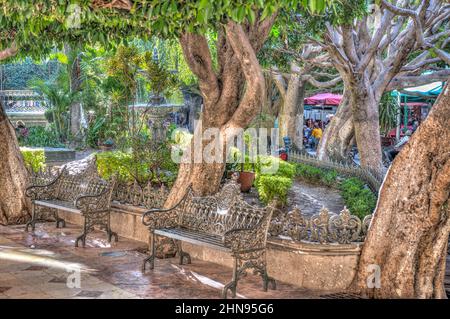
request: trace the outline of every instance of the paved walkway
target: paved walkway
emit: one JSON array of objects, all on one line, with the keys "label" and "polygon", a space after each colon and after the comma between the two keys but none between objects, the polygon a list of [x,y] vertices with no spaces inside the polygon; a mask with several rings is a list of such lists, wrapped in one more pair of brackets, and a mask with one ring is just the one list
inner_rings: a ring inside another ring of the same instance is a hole
[{"label": "paved walkway", "polygon": [[[0,299],[5,298],[220,298],[221,287],[231,279],[231,269],[215,264],[193,259],[192,265],[177,265],[177,259],[157,260],[155,270],[142,274],[140,270],[141,263],[144,257],[145,243],[120,238],[118,243],[111,245],[106,242],[104,233],[96,232],[88,238],[86,248],[74,248],[74,241],[80,230],[79,226],[70,225],[62,229],[55,229],[54,223],[38,224],[34,233],[26,233],[23,226],[0,226]],[[249,275],[238,283],[238,298],[310,298],[319,296],[311,291],[278,282],[278,290],[266,292],[261,291],[260,277]]]}]

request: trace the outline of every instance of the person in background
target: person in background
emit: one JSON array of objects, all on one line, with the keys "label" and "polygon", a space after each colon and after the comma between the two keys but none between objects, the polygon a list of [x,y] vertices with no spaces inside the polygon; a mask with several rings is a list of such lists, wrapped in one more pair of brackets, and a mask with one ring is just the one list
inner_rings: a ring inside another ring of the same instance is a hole
[{"label": "person in background", "polygon": [[311,133],[312,129],[307,125],[304,125],[303,130],[303,135],[304,143],[305,147],[309,145],[310,137],[311,137]]},{"label": "person in background", "polygon": [[15,129],[17,137],[19,141],[19,142],[23,142],[28,136],[29,131],[28,130],[28,129],[23,121],[20,120],[16,122],[16,127]]},{"label": "person in background", "polygon": [[411,130],[407,130],[405,133],[405,134],[394,146],[390,151],[389,149],[389,155],[391,162],[401,150],[403,147],[409,140],[412,134],[412,132]]},{"label": "person in background", "polygon": [[311,133],[313,145],[314,150],[315,149],[317,149],[318,144],[321,138],[323,133],[321,127],[320,129],[319,123],[316,122],[314,125],[314,128]]}]

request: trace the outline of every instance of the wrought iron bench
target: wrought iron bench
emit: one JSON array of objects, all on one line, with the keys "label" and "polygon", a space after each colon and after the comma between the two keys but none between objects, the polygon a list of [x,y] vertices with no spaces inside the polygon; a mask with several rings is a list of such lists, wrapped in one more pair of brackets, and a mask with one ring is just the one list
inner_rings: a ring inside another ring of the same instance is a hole
[{"label": "wrought iron bench", "polygon": [[175,239],[180,265],[184,262],[191,263],[190,255],[182,250],[182,241],[223,251],[230,253],[234,259],[234,264],[232,281],[225,285],[222,292],[223,299],[227,297],[228,290],[232,291],[232,296],[235,297],[238,280],[245,275],[248,269],[252,269],[263,278],[263,291],[267,291],[269,284],[271,289],[276,289],[276,284],[274,279],[268,276],[266,265],[266,242],[268,230],[273,210],[272,207],[260,208],[247,204],[240,195],[240,187],[234,179],[227,185],[215,196],[195,197],[190,187],[182,200],[173,207],[168,209],[152,209],[143,214],[142,221],[144,225],[148,226],[151,236],[151,255],[143,261],[142,271],[145,272],[146,263],[150,263],[150,269],[154,268],[156,248],[156,235]]},{"label": "wrought iron bench", "polygon": [[109,243],[114,235],[116,243],[119,240],[117,234],[110,229],[110,214],[111,198],[115,184],[115,177],[111,182],[107,182],[101,179],[89,170],[82,174],[70,175],[67,169],[63,168],[57,177],[52,181],[43,185],[32,185],[26,189],[26,196],[32,199],[32,218],[26,225],[26,232],[31,225],[33,232],[37,221],[45,221],[44,217],[44,208],[52,213],[55,220],[57,229],[61,225],[65,228],[65,221],[58,216],[58,210],[81,214],[84,218],[83,233],[75,240],[75,247],[78,247],[78,243],[81,239],[83,247],[85,247],[87,234],[93,230],[95,225],[107,231],[108,239]]}]

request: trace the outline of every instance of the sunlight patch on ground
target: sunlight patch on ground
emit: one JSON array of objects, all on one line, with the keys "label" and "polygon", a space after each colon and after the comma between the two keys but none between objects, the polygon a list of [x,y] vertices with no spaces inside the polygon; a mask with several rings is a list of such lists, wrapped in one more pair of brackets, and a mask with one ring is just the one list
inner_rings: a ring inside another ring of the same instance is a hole
[{"label": "sunlight patch on ground", "polygon": [[4,260],[15,261],[19,262],[28,263],[60,269],[66,270],[67,269],[78,269],[83,272],[96,272],[96,269],[88,269],[84,264],[62,261],[54,258],[46,257],[54,255],[54,253],[48,251],[42,250],[21,249],[4,246],[0,246],[0,260]]}]

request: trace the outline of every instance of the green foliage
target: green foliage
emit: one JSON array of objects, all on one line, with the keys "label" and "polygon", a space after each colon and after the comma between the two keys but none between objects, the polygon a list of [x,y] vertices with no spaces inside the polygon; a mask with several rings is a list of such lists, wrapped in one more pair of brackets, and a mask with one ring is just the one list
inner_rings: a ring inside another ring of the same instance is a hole
[{"label": "green foliage", "polygon": [[177,79],[174,74],[170,72],[159,63],[153,60],[152,54],[150,52],[146,52],[143,56],[143,75],[148,82],[150,90],[157,96],[166,95],[165,92],[173,93],[171,91],[178,87],[178,83]]},{"label": "green foliage", "polygon": [[254,184],[257,189],[261,201],[266,204],[276,199],[279,204],[286,205],[288,192],[292,186],[295,173],[295,166],[274,156],[258,156],[255,165],[256,178]]},{"label": "green foliage", "polygon": [[351,213],[359,217],[359,218],[363,218],[367,215],[371,214],[375,210],[377,198],[365,185],[362,181],[357,178],[350,178],[343,181],[340,186],[341,193],[345,203]]},{"label": "green foliage", "polygon": [[391,129],[396,127],[397,117],[399,110],[398,103],[396,97],[391,96],[390,92],[385,92],[382,96],[379,106],[380,109],[379,114],[380,128],[382,133],[387,134]]},{"label": "green foliage", "polygon": [[211,27],[218,27],[219,23],[231,19],[239,23],[246,21],[253,23],[259,14],[263,20],[283,8],[294,8],[300,5],[307,7],[308,14],[314,14],[324,9],[325,5],[333,7],[341,1],[325,0],[251,0],[244,2],[236,0],[213,1],[199,0],[191,0],[180,3],[173,1],[160,0],[154,1],[134,0],[131,10],[123,10],[94,7],[92,0],[80,0],[75,3],[71,0],[27,1],[18,1],[0,0],[0,6],[2,10],[0,17],[0,48],[9,47],[14,40],[24,53],[38,56],[51,50],[55,44],[66,44],[100,43],[108,48],[120,43],[126,43],[136,36],[146,40],[156,36],[163,38],[178,38],[182,32],[197,32],[205,34]]},{"label": "green foliage", "polygon": [[55,129],[54,125],[48,125],[47,127],[39,126],[33,126],[28,129],[28,135],[24,139],[20,141],[20,146],[41,147],[62,147],[66,146],[62,143],[61,144],[58,134]]},{"label": "green foliage", "polygon": [[103,117],[97,117],[93,123],[88,126],[86,141],[89,146],[94,148],[98,146],[98,141],[104,138],[105,134],[106,126],[106,119]]},{"label": "green foliage", "polygon": [[357,178],[338,179],[339,175],[337,171],[333,170],[322,169],[309,165],[298,163],[295,165],[296,169],[296,175],[307,182],[325,185],[331,187],[338,187],[345,204],[347,206],[351,213],[361,218],[372,213],[375,207],[377,198],[373,192],[365,186],[364,182]]},{"label": "green foliage", "polygon": [[55,78],[58,72],[60,66],[57,61],[50,61],[42,63],[43,64],[34,63],[31,58],[27,58],[20,61],[0,66],[1,70],[0,74],[2,85],[4,90],[24,90],[29,88],[28,84],[32,79],[39,78],[45,81],[49,81]]},{"label": "green foliage", "polygon": [[295,164],[296,170],[296,175],[301,178],[311,183],[318,184],[323,184],[328,186],[332,186],[336,183],[338,175],[337,171],[333,170],[324,170],[313,166],[300,163]]},{"label": "green foliage", "polygon": [[287,201],[288,190],[292,187],[293,180],[287,177],[280,176],[276,175],[261,175],[258,179],[257,184],[257,188],[260,200],[265,204],[269,203],[275,199],[280,203],[284,205]]},{"label": "green foliage", "polygon": [[56,132],[61,140],[64,141],[69,137],[70,124],[69,123],[69,110],[72,103],[78,100],[78,93],[70,91],[68,74],[66,69],[61,69],[58,75],[54,80],[48,81],[44,81],[40,79],[35,79],[30,82],[32,88],[41,93],[48,102],[50,106],[51,119],[55,125]]},{"label": "green foliage", "polygon": [[45,153],[43,149],[32,149],[24,147],[21,147],[20,150],[22,154],[26,168],[34,172],[37,172],[45,168]]},{"label": "green foliage", "polygon": [[[154,183],[171,185],[175,180],[178,168],[170,159],[170,154],[167,154],[167,150],[159,150],[154,153],[153,158],[139,158],[136,154],[123,152],[124,151],[113,151],[97,153],[96,155],[98,172],[102,178],[108,179],[115,174],[117,174],[120,181],[127,182],[132,182],[136,180],[140,185],[145,185],[149,180]],[[156,156],[164,161],[159,161],[155,159]]]}]

